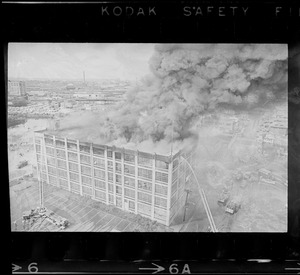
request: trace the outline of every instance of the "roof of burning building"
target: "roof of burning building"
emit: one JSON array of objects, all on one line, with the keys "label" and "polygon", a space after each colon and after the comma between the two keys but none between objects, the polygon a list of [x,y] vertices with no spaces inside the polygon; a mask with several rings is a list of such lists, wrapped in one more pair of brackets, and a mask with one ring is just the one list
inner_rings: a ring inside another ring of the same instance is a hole
[{"label": "roof of burning building", "polygon": [[45,129],[34,132],[43,134],[47,137],[51,136],[55,136],[56,139],[66,139],[71,142],[75,142],[79,141],[79,144],[84,145],[96,147],[106,149],[111,149],[114,151],[118,151],[123,152],[125,149],[127,153],[137,153],[140,155],[146,154],[148,157],[152,156],[156,156],[156,159],[160,159],[164,161],[171,161],[170,157],[175,157],[180,153],[180,149],[176,148],[172,148],[172,144],[161,144],[161,146],[158,146],[148,141],[143,142],[135,144],[131,142],[127,143],[115,142],[108,142],[104,143],[96,139],[94,140],[90,137],[84,135],[84,129],[81,130],[81,135],[71,129],[49,129]]}]

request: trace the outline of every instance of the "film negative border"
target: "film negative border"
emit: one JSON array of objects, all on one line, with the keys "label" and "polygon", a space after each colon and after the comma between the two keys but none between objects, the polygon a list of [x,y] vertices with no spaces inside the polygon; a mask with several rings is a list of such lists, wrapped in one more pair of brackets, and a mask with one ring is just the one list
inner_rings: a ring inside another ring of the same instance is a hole
[{"label": "film negative border", "polygon": [[[297,202],[299,198],[299,182],[298,163],[293,159],[289,159],[289,227],[288,234],[224,234],[212,236],[208,234],[131,234],[105,234],[69,233],[65,234],[15,233],[8,232],[11,243],[11,252],[8,269],[15,274],[60,272],[97,273],[122,273],[127,272],[149,274],[161,274],[226,273],[239,273],[243,272],[258,273],[299,274],[299,223],[297,227],[299,208]],[[88,42],[202,42],[243,43],[241,42],[289,43],[289,53],[299,45],[299,25],[298,6],[297,1],[258,3],[243,1],[244,11],[248,5],[250,11],[235,15],[222,16],[224,10],[216,9],[218,13],[211,16],[207,13],[202,17],[196,14],[198,8],[193,9],[193,2],[188,1],[184,7],[173,2],[154,4],[159,8],[155,10],[156,15],[144,8],[145,16],[138,15],[137,3],[129,2],[135,12],[130,16],[113,14],[121,11],[114,3],[108,4],[107,17],[100,7],[101,3],[88,5],[76,4],[70,10],[70,6],[56,3],[47,5],[24,5],[3,3],[5,10],[3,43],[13,42]],[[289,101],[289,126],[295,126],[298,121],[296,117],[299,105]],[[289,91],[300,85],[299,80],[295,80],[292,84],[289,80]],[[69,12],[73,15],[72,20],[65,17]],[[298,153],[296,146],[288,149]],[[257,11],[250,15],[251,7]],[[209,5],[222,6],[208,1]],[[296,139],[298,135],[288,137]],[[233,5],[240,5],[236,1]]]}]

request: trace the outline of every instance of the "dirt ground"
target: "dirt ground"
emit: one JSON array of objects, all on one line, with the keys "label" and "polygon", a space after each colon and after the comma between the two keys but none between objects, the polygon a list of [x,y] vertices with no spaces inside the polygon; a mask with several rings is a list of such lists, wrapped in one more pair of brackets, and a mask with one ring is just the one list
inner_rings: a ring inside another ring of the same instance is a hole
[{"label": "dirt ground", "polygon": [[[7,135],[8,141],[8,156],[9,176],[10,180],[17,178],[24,175],[24,174],[32,172],[32,165],[36,166],[36,162],[34,153],[33,140],[33,132],[47,127],[48,123],[48,119],[28,119],[26,123],[8,129]],[[18,164],[23,161],[27,161],[29,163],[24,167],[18,170]]]}]

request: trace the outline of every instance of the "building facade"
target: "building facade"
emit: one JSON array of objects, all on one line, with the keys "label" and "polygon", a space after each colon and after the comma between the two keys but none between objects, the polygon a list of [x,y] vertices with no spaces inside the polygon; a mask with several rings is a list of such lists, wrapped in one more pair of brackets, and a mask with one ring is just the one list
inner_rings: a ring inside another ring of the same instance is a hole
[{"label": "building facade", "polygon": [[187,179],[191,180],[191,171],[188,164],[193,165],[193,154],[181,151],[174,155],[166,156],[104,145],[98,145],[60,137],[50,134],[46,131],[35,132],[34,140],[37,163],[38,178],[40,182],[48,184],[85,196],[102,203],[113,205],[125,211],[138,214],[163,224],[169,226],[176,215],[184,205],[186,196],[185,187]]},{"label": "building facade", "polygon": [[11,96],[25,96],[26,94],[26,86],[24,81],[10,81],[9,79],[8,84],[8,95]]}]

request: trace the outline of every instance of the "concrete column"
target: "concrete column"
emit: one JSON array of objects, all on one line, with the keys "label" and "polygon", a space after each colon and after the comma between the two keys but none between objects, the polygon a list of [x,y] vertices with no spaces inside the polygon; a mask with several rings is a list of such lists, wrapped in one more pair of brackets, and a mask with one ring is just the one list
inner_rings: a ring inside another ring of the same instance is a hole
[{"label": "concrete column", "polygon": [[[43,133],[43,141],[42,141],[44,146],[43,146],[45,150],[43,153],[42,155],[41,153],[41,158],[43,158],[44,156],[45,161],[46,171],[46,175],[48,184],[50,184],[49,175],[48,167],[46,151],[45,146],[46,146],[45,143],[45,136]],[[56,151],[54,145],[52,145],[52,149],[53,148],[55,153],[53,154],[56,154]],[[53,157],[55,157],[54,155]]]},{"label": "concrete column", "polygon": [[91,170],[91,174],[92,184],[91,189],[92,187],[92,199],[95,199],[95,189],[94,174],[94,167],[93,152],[93,144],[90,145],[90,150],[91,166],[90,164]]},{"label": "concrete column", "polygon": [[115,207],[117,205],[116,202],[116,195],[117,197],[116,189],[115,174],[115,149],[114,151],[115,147],[113,147],[112,150],[112,154],[113,170],[112,172],[113,176],[113,184],[114,192],[113,190],[114,198],[114,203]]},{"label": "concrete column", "polygon": [[68,190],[71,191],[70,181],[70,177],[69,172],[70,171],[69,168],[69,162],[68,153],[67,142],[67,138],[63,139],[65,140],[65,147],[66,155],[67,171],[67,176],[68,186]]},{"label": "concrete column", "polygon": [[77,140],[77,152],[78,158],[79,172],[78,170],[79,177],[80,193],[81,197],[83,195],[82,190],[82,183],[81,172],[81,168],[80,155],[79,140]]},{"label": "concrete column", "polygon": [[57,159],[56,144],[56,138],[57,137],[53,136],[53,142],[55,150],[55,161],[56,175],[56,187],[59,187],[58,178],[58,173],[57,169],[58,169]]},{"label": "concrete column", "polygon": [[[124,147],[121,154],[121,178],[122,194],[122,207],[123,211],[125,209],[124,196]],[[129,209],[129,206],[128,207]]]},{"label": "concrete column", "polygon": [[168,185],[167,202],[167,210],[166,221],[166,225],[169,226],[170,222],[170,215],[171,201],[171,197],[172,193],[171,192],[172,180],[173,166],[173,162],[171,158],[168,167]]},{"label": "concrete column", "polygon": [[[40,206],[43,207],[44,207],[44,186],[43,186],[44,184],[42,180],[41,179],[40,175],[41,171],[38,172],[38,178],[40,183],[39,187],[40,185]],[[41,143],[41,156],[46,154],[45,149],[45,145],[44,138],[42,138]],[[44,163],[46,170],[46,174],[48,179],[48,169],[47,164],[48,163]],[[43,165],[42,158],[41,160],[41,166]],[[45,161],[46,162],[46,158]],[[42,170],[42,167],[41,168]]]},{"label": "concrete column", "polygon": [[[40,180],[40,175],[41,171],[39,170],[37,156],[36,146],[35,139],[36,135],[34,132],[33,141],[34,151],[36,159],[37,167],[37,178],[39,182]],[[41,146],[41,150],[40,155],[42,154],[42,140],[40,146]]]},{"label": "concrete column", "polygon": [[155,196],[155,173],[156,165],[155,167],[156,158],[156,154],[154,154],[152,164],[152,197],[151,214],[151,219],[154,220],[155,220],[154,215]]},{"label": "concrete column", "polygon": [[[37,175],[39,190],[40,206],[43,207],[43,184],[41,178],[41,171],[38,166],[37,155],[35,139],[36,135],[34,132],[33,144],[34,146],[34,150],[36,158],[37,164]],[[42,156],[44,148],[44,139],[42,139],[40,144],[41,150],[40,155]],[[41,170],[42,168],[42,160],[41,162]]]},{"label": "concrete column", "polygon": [[105,176],[106,192],[106,204],[109,204],[109,197],[108,193],[109,195],[108,186],[108,170],[107,159],[108,161],[107,154],[107,148],[105,145],[104,155],[105,171]]},{"label": "concrete column", "polygon": [[[175,207],[176,207],[177,202],[175,201],[175,203],[172,207],[171,203],[171,200],[173,195],[177,198],[175,199],[177,200],[178,193],[178,189],[180,176],[179,170],[180,164],[178,158],[177,156],[178,164],[175,170],[173,170],[174,169],[174,165],[172,160],[172,164],[173,166],[172,168],[173,171],[172,174],[171,186],[170,193],[168,196],[168,198],[170,202],[170,206],[168,211],[170,212],[170,217],[171,217],[171,209]],[[173,181],[173,174],[175,171],[175,175],[177,174],[176,184],[172,183],[174,182]],[[176,215],[177,214],[173,214],[173,217],[171,218],[169,218],[169,224],[173,220]],[[176,190],[173,194],[173,187],[175,187],[175,184],[176,186]],[[175,213],[177,212],[176,210]]]},{"label": "concrete column", "polygon": [[185,181],[185,171],[184,173],[183,171],[184,175],[180,174],[183,173],[179,170],[181,170],[181,167],[183,167],[183,170],[186,171],[186,164],[182,159],[181,155],[182,153],[180,151],[180,155],[178,157],[179,162],[178,167],[178,173],[177,188],[175,194],[176,200],[173,206],[177,209],[176,210],[174,216],[175,217],[179,211],[180,209],[180,197],[181,197],[179,192],[180,186],[183,183],[180,183],[180,179],[182,178],[184,183]]}]

